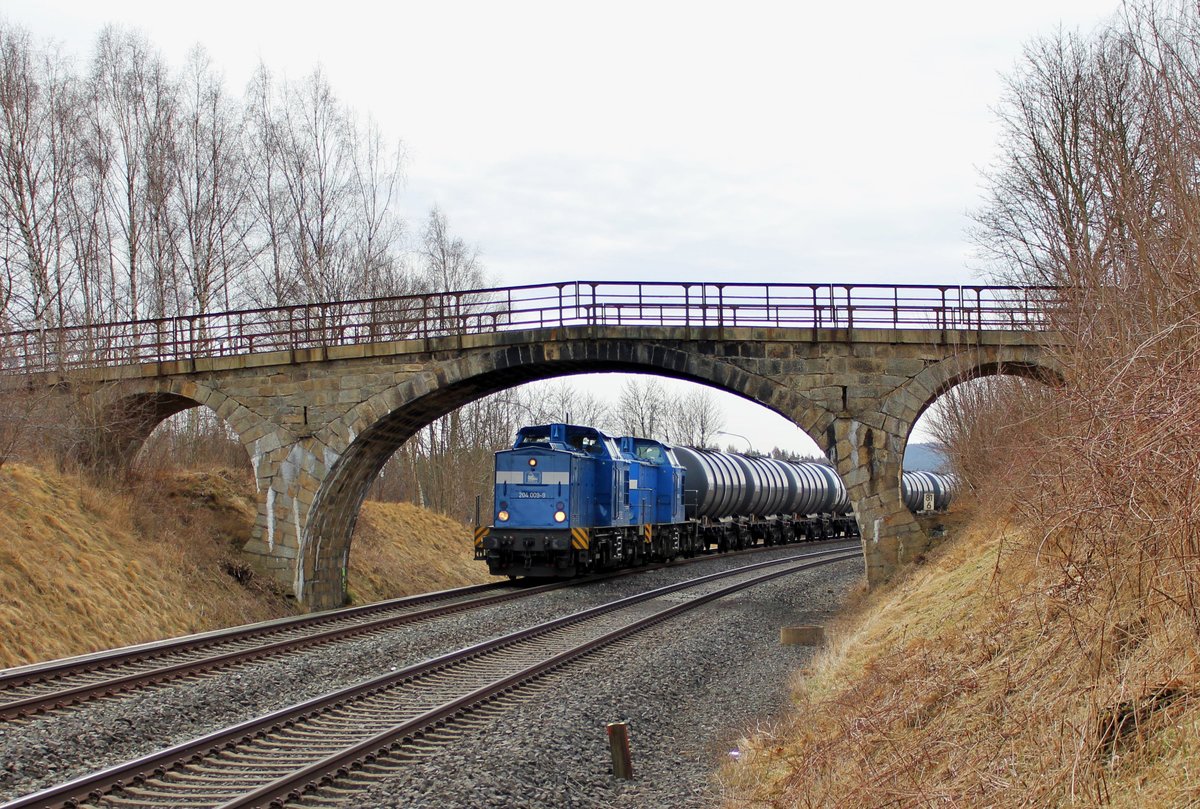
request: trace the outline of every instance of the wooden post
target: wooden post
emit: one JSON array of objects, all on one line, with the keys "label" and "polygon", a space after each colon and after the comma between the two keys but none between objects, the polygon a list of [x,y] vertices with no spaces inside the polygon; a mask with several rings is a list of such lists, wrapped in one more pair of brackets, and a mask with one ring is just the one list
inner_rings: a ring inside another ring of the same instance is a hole
[{"label": "wooden post", "polygon": [[630,780],[633,776],[628,728],[628,724],[624,721],[606,724],[612,761],[612,770],[615,777],[625,780]]}]

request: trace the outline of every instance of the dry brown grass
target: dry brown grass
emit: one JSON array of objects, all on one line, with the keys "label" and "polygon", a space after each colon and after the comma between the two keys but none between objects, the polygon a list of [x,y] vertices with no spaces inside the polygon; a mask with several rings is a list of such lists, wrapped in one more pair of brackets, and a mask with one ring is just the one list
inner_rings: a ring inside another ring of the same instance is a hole
[{"label": "dry brown grass", "polygon": [[471,529],[455,520],[408,503],[388,503],[366,502],[356,526],[350,558],[349,589],[353,602],[361,603],[494,580],[483,563],[474,561]]},{"label": "dry brown grass", "polygon": [[[253,483],[247,474],[227,471],[157,471],[114,488],[78,476],[9,462],[0,469],[0,668],[291,614],[298,606],[270,582],[250,573],[235,550],[249,534],[255,516]],[[471,559],[469,528],[413,506],[367,503],[352,547],[350,581],[359,602],[488,579],[483,566]]]},{"label": "dry brown grass", "polygon": [[99,488],[77,475],[61,474],[11,463],[0,470],[0,636],[0,665],[8,666],[271,617],[289,608],[285,599],[268,591],[246,589],[222,569],[230,562],[232,537],[245,536],[254,514],[229,480],[210,473],[187,474],[155,482],[155,486],[120,493]]},{"label": "dry brown grass", "polygon": [[1128,1],[1113,22],[1086,36],[1060,33],[1030,44],[1001,107],[1006,130],[989,206],[979,220],[984,244],[1017,282],[1059,284],[1045,312],[1064,377],[1062,386],[1043,394],[1021,385],[988,385],[953,400],[945,441],[970,490],[991,506],[971,536],[947,547],[930,566],[887,593],[875,594],[844,642],[801,687],[798,720],[778,740],[756,739],[748,766],[728,771],[733,806],[1200,806],[1200,352],[1200,9],[1195,4]]},{"label": "dry brown grass", "polygon": [[1188,806],[1200,804],[1200,665],[1185,622],[1148,623],[1132,608],[1117,620],[1107,608],[1099,610],[1079,581],[1029,556],[1029,534],[994,512],[980,515],[962,537],[942,547],[898,585],[871,594],[833,629],[830,648],[796,679],[795,711],[788,722],[745,742],[742,760],[721,770],[729,807],[926,806]]}]

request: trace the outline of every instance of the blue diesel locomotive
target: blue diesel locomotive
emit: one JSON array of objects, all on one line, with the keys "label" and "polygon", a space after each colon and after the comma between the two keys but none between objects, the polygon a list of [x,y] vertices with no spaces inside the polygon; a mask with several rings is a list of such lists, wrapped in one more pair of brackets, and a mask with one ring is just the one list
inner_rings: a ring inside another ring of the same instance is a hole
[{"label": "blue diesel locomotive", "polygon": [[[475,559],[486,561],[493,575],[558,577],[695,555],[715,547],[721,551],[746,547],[760,541],[768,545],[811,539],[858,536],[858,530],[839,476],[827,465],[816,462],[796,462],[678,446],[638,437],[614,438],[592,427],[556,423],[521,428],[511,449],[495,453],[494,524],[475,529]],[[928,475],[920,480],[919,491],[936,490],[939,511],[949,505],[950,485],[946,476]],[[905,501],[928,501],[910,493],[906,474]]]}]

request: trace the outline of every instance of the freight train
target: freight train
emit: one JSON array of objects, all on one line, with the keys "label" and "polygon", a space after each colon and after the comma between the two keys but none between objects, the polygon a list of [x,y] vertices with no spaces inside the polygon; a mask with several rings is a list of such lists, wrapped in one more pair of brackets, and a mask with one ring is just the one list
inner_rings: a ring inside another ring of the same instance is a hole
[{"label": "freight train", "polygon": [[[475,559],[487,562],[491,574],[513,577],[568,577],[584,573],[696,555],[714,548],[721,551],[807,540],[859,536],[843,483],[833,467],[814,461],[792,461],[667,444],[641,437],[612,437],[595,428],[560,423],[521,428],[511,449],[495,453],[494,524],[475,528]],[[946,510],[953,494],[951,477],[927,473],[904,473],[902,485],[903,500],[912,511]]]}]

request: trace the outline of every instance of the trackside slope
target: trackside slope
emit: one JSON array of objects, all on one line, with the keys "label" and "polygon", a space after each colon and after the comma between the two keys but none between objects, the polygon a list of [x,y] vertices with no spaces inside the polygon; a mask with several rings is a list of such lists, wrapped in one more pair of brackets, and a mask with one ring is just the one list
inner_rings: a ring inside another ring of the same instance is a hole
[{"label": "trackside slope", "polygon": [[745,741],[740,759],[721,769],[727,808],[835,806],[1193,806],[1200,792],[1200,707],[1195,654],[1171,628],[1141,636],[1133,625],[1125,635],[1094,644],[1091,614],[1070,573],[1037,563],[1028,534],[994,515],[982,515],[898,583],[866,596],[834,629],[830,645],[811,667],[798,673],[792,719]]},{"label": "trackside slope", "polygon": [[[119,486],[103,486],[78,475],[9,462],[0,468],[0,668],[293,614],[298,606],[270,583],[255,576],[239,559],[235,546],[247,537],[254,518],[253,485],[248,476],[226,470],[162,472]],[[448,587],[487,579],[471,557],[469,529],[454,521],[409,505],[366,503],[349,563],[351,587],[359,602]]]}]

